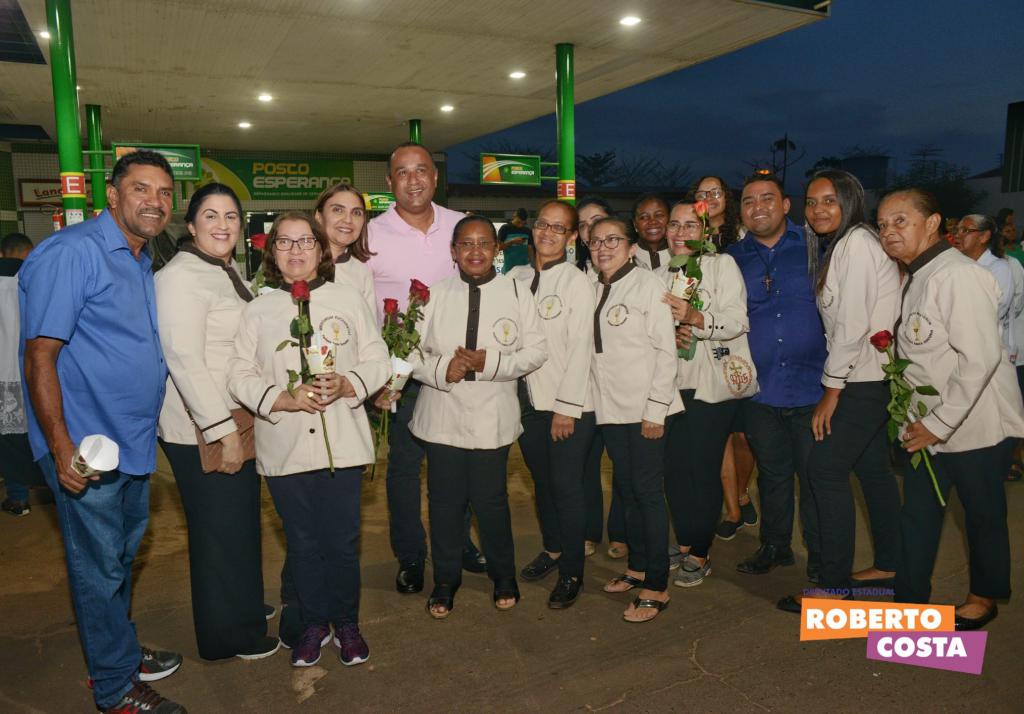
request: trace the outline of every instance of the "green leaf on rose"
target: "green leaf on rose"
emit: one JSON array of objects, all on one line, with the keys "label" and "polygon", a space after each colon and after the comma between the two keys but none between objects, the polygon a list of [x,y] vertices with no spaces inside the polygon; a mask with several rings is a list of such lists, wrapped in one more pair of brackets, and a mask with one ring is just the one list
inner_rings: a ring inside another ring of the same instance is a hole
[{"label": "green leaf on rose", "polygon": [[891,442],[895,442],[897,440],[899,432],[899,425],[894,421],[890,419],[887,423],[887,431],[888,437]]},{"label": "green leaf on rose", "polygon": [[668,263],[669,267],[674,268],[680,268],[687,263],[690,256],[683,254],[679,254],[672,257]]},{"label": "green leaf on rose", "polygon": [[928,414],[928,407],[922,401],[918,401],[917,405],[917,409],[919,416],[923,417]]},{"label": "green leaf on rose", "polygon": [[938,396],[939,392],[931,385],[924,385],[916,387],[916,392],[921,395],[932,396]]},{"label": "green leaf on rose", "polygon": [[298,346],[297,343],[289,339],[286,339],[277,345],[275,351],[280,351],[284,349],[289,346]]},{"label": "green leaf on rose", "polygon": [[917,469],[922,459],[922,451],[917,451],[912,454],[910,458],[910,462],[913,468]]}]

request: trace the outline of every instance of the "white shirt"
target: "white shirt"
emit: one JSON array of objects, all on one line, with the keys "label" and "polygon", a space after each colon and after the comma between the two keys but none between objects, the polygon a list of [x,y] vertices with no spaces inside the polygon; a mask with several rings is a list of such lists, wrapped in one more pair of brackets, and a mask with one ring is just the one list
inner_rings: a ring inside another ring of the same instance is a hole
[{"label": "white shirt", "polygon": [[671,259],[671,255],[667,248],[665,248],[655,251],[650,250],[643,242],[638,242],[635,256],[636,264],[648,270],[653,270],[659,267],[667,265]]},{"label": "white shirt", "polygon": [[913,386],[930,385],[940,392],[938,396],[914,395],[912,405],[923,402],[929,413],[919,421],[941,441],[929,449],[935,452],[962,452],[996,445],[1007,438],[1024,436],[1024,406],[1014,370],[999,339],[997,317],[999,293],[995,280],[989,272],[945,243],[938,243],[909,265],[910,281],[904,291],[900,321],[896,334],[898,355],[911,361],[905,372],[906,379]]},{"label": "white shirt", "polygon": [[[528,290],[520,289],[514,279],[492,272],[491,277],[475,280],[457,275],[434,285],[419,328],[422,338],[421,353],[414,351],[407,360],[414,365],[413,376],[422,383],[409,429],[414,435],[428,442],[468,449],[494,449],[511,444],[522,432],[516,380],[541,366],[547,358],[547,351],[535,300]],[[446,382],[447,369],[459,346],[486,351],[484,370],[455,383]]]},{"label": "white shirt", "polygon": [[366,264],[351,256],[351,254],[347,254],[335,262],[335,282],[347,284],[361,294],[372,312],[376,315],[377,305],[376,296],[372,273]]},{"label": "white shirt", "polygon": [[1014,285],[1014,296],[1009,315],[1010,319],[1009,337],[1006,341],[1010,360],[1017,366],[1024,365],[1024,267],[1015,258],[1009,258],[1008,262],[1010,266]]},{"label": "white shirt", "polygon": [[997,314],[1000,328],[1000,335],[1004,345],[1009,349],[1009,337],[1012,305],[1014,300],[1015,289],[1010,265],[1006,258],[998,258],[987,248],[979,258],[977,262],[995,277],[999,290],[999,297]]},{"label": "white shirt", "polygon": [[[577,268],[563,259],[545,266],[539,273],[531,266],[516,266],[507,276],[518,281],[520,289],[529,291],[534,295],[541,324],[546,340],[548,359],[540,368],[527,375],[526,380],[531,402],[535,409],[578,418],[585,412],[594,411],[590,387],[590,366],[593,353],[593,337],[594,291],[591,281]],[[536,290],[532,289],[536,280]]]},{"label": "white shirt", "polygon": [[828,352],[821,381],[825,387],[843,389],[848,382],[882,381],[885,375],[882,368],[888,358],[870,344],[870,337],[881,330],[892,331],[899,312],[900,288],[899,270],[895,262],[886,255],[876,235],[862,226],[856,226],[839,239],[832,251],[824,285],[817,297],[818,308],[825,330]]},{"label": "white shirt", "polygon": [[670,308],[662,300],[665,289],[664,282],[651,272],[627,263],[607,282],[599,282],[595,287],[596,308],[594,318],[595,355],[591,367],[595,412],[597,424],[629,424],[645,421],[663,425],[667,416],[684,410],[675,382],[677,354],[673,321]]}]

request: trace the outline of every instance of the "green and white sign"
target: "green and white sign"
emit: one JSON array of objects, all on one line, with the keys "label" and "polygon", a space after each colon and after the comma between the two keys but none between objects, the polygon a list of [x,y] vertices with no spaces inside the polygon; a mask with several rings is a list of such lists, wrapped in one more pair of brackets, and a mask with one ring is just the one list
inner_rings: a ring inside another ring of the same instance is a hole
[{"label": "green and white sign", "polygon": [[504,185],[541,186],[541,157],[537,155],[520,155],[489,153],[481,153],[480,158],[480,184],[485,185]]},{"label": "green and white sign", "polygon": [[380,192],[376,193],[364,193],[363,195],[367,210],[373,212],[383,212],[388,210],[396,201],[395,197],[393,193]]},{"label": "green and white sign", "polygon": [[130,144],[112,143],[115,161],[124,155],[141,149],[154,151],[163,155],[171,165],[175,180],[184,181],[197,181],[202,178],[200,149],[199,145],[169,144],[146,144],[136,143]]},{"label": "green and white sign", "polygon": [[353,165],[352,160],[328,159],[312,159],[290,160],[254,158],[210,158],[205,156],[202,160],[203,183],[217,181],[226,184],[234,190],[241,200],[315,200],[323,190],[339,183],[352,183]]}]

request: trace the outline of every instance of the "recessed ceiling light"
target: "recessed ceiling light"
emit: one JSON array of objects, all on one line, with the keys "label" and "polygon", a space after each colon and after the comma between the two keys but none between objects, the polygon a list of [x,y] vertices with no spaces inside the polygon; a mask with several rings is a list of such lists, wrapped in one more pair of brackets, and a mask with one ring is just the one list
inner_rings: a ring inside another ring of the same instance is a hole
[{"label": "recessed ceiling light", "polygon": [[273,100],[273,96],[268,93],[262,93],[258,95],[258,100],[261,102],[269,102]]},{"label": "recessed ceiling light", "polygon": [[247,121],[242,121],[238,123],[238,127],[243,129],[247,129],[252,127],[251,123]]},{"label": "recessed ceiling light", "polygon": [[641,18],[634,16],[625,16],[619,20],[621,25],[629,27],[635,26],[641,22]]},{"label": "recessed ceiling light", "polygon": [[509,74],[510,79],[521,79],[525,77],[526,73],[522,71],[514,71]]},{"label": "recessed ceiling light", "polygon": [[39,36],[43,39],[48,39],[50,38],[50,34],[49,32],[44,30],[39,32]]},{"label": "recessed ceiling light", "polygon": [[446,112],[446,113],[454,111],[454,106],[446,104],[441,106],[440,109],[442,112]]}]

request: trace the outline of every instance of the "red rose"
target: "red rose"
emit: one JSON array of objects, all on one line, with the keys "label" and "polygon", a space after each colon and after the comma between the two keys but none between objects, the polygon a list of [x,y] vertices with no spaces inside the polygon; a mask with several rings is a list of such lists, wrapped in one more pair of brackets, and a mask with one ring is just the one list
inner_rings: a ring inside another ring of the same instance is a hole
[{"label": "red rose", "polygon": [[302,301],[308,301],[310,298],[310,289],[307,281],[301,280],[303,281],[297,281],[291,285],[291,295],[295,300]]},{"label": "red rose", "polygon": [[399,304],[397,300],[392,298],[385,298],[384,301],[384,313],[387,315],[393,316],[397,314],[399,308]]},{"label": "red rose", "polygon": [[873,346],[880,351],[884,351],[893,343],[893,336],[887,329],[876,333],[870,337],[870,341]]},{"label": "red rose", "polygon": [[267,236],[264,232],[263,233],[255,234],[250,238],[250,242],[253,248],[260,251],[264,251],[266,246]]},{"label": "red rose", "polygon": [[410,286],[410,295],[414,296],[421,303],[426,304],[429,300],[429,288],[422,282],[416,279],[412,279]]},{"label": "red rose", "polygon": [[708,206],[707,201],[701,200],[694,203],[694,211],[698,217],[706,217],[708,213]]}]

